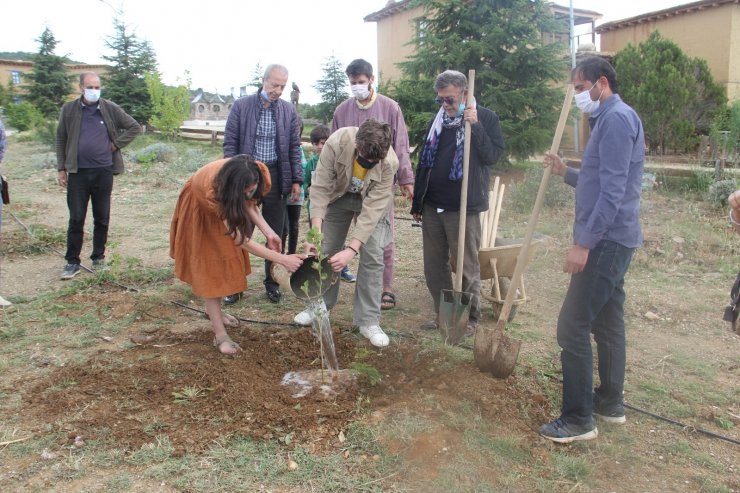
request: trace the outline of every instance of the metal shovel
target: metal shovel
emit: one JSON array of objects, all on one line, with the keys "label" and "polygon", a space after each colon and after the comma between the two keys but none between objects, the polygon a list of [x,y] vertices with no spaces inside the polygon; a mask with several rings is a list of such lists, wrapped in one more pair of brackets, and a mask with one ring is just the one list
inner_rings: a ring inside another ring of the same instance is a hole
[{"label": "metal shovel", "polygon": [[[463,169],[459,215],[458,244],[456,262],[456,272],[452,290],[442,290],[440,300],[438,319],[438,327],[445,342],[451,345],[457,345],[464,336],[467,326],[470,305],[474,294],[462,291],[465,231],[467,212],[468,176],[471,139],[471,126],[469,122],[465,122]],[[475,70],[468,70],[468,102],[473,100],[475,76]]]},{"label": "metal shovel", "polygon": [[[546,167],[543,174],[534,206],[512,278],[497,324],[493,330],[484,328],[479,325],[476,330],[474,346],[474,357],[476,365],[481,371],[488,372],[499,378],[506,378],[512,373],[516,364],[521,345],[521,341],[514,340],[505,335],[505,326],[524,271],[529,260],[529,248],[531,244],[539,214],[547,188],[552,168]],[[569,113],[574,91],[573,85],[569,84],[567,88],[565,98],[551,148],[550,153],[557,154],[563,132]]]}]

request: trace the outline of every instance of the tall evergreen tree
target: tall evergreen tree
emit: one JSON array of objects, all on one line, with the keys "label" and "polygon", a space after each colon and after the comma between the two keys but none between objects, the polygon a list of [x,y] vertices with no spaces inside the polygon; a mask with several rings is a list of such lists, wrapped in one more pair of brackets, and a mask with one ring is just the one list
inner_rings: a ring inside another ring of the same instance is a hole
[{"label": "tall evergreen tree", "polygon": [[125,23],[120,18],[114,18],[115,35],[106,40],[106,45],[114,54],[102,57],[112,64],[110,70],[102,77],[104,88],[103,96],[115,102],[138,121],[144,123],[148,122],[152,114],[152,103],[145,79],[146,74],[157,72],[157,64],[155,54],[153,49],[148,41],[139,40],[134,33],[129,31]]},{"label": "tall evergreen tree", "polygon": [[56,56],[54,52],[58,42],[50,29],[47,26],[38,39],[39,45],[39,52],[32,57],[34,65],[32,70],[27,76],[31,83],[29,87],[27,99],[47,118],[56,116],[72,90],[72,78],[68,73],[64,64],[64,57]]},{"label": "tall evergreen tree", "polygon": [[662,37],[658,31],[654,31],[646,41],[635,46],[630,44],[615,56],[615,65],[619,78],[619,89],[623,99],[639,113],[643,121],[647,141],[652,152],[663,153],[667,151],[681,152],[693,149],[699,142],[697,133],[708,133],[712,118],[727,104],[724,88],[715,83],[704,60],[688,57],[674,42]]},{"label": "tall evergreen tree", "polygon": [[319,105],[319,116],[325,124],[332,119],[335,110],[337,106],[349,97],[347,89],[347,79],[342,62],[333,54],[327,57],[322,67],[323,73],[323,78],[319,80],[313,87],[318,91],[321,96],[322,101]]},{"label": "tall evergreen tree", "polygon": [[262,66],[260,62],[257,62],[251,74],[249,84],[248,82],[247,87],[253,87],[255,91],[261,87],[265,69]]},{"label": "tall evergreen tree", "polygon": [[390,95],[402,105],[405,115],[417,114],[419,118],[409,118],[408,125],[412,145],[421,143],[427,121],[438,108],[434,103],[433,79],[447,68],[457,70],[467,75],[469,69],[476,69],[475,97],[480,104],[496,112],[500,118],[509,157],[526,158],[549,147],[564,93],[557,85],[567,76],[569,64],[564,55],[568,47],[561,43],[545,44],[542,33],[559,33],[566,27],[556,23],[545,0],[414,0],[410,6],[423,6],[423,14],[416,19],[415,52],[408,60],[399,64],[403,72],[402,80],[391,82]]}]

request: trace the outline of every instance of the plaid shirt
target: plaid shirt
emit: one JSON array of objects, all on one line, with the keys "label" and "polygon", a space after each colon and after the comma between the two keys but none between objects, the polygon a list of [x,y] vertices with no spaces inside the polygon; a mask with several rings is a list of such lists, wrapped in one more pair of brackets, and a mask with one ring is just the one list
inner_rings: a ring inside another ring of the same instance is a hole
[{"label": "plaid shirt", "polygon": [[261,161],[266,164],[272,164],[276,163],[278,159],[276,141],[277,131],[275,121],[273,114],[273,102],[266,108],[261,106],[255,141],[254,152],[255,159]]}]

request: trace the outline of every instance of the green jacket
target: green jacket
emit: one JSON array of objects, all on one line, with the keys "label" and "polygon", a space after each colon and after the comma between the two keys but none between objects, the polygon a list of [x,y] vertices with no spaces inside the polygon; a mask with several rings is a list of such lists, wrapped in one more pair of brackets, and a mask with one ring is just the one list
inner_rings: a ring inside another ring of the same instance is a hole
[{"label": "green jacket", "polygon": [[[69,173],[76,173],[78,169],[77,153],[80,131],[82,111],[81,106],[81,97],[64,104],[60,113],[56,139],[57,169],[61,171],[65,170]],[[129,115],[118,105],[110,101],[100,98],[99,107],[105,123],[110,140],[118,149],[113,154],[113,174],[121,174],[124,170],[123,156],[120,149],[126,146],[133,141],[135,137],[141,133],[141,128],[134,118]]]}]

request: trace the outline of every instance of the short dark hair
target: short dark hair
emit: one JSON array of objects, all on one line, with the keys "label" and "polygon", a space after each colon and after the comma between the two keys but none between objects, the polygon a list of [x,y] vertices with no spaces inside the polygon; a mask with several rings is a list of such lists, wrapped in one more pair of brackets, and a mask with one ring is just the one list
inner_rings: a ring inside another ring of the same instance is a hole
[{"label": "short dark hair", "polygon": [[582,80],[587,80],[593,84],[603,75],[607,80],[611,91],[616,94],[618,93],[616,72],[613,66],[606,60],[597,56],[592,56],[581,60],[571,72],[571,80],[577,76]]},{"label": "short dark hair", "polygon": [[386,157],[392,141],[392,132],[389,124],[373,119],[367,119],[358,129],[355,140],[358,153],[367,160],[376,162],[381,160]]},{"label": "short dark hair", "polygon": [[316,125],[310,133],[310,140],[312,144],[318,144],[322,140],[328,139],[331,134],[331,130],[327,126],[323,125]]},{"label": "short dark hair", "polygon": [[373,76],[373,68],[370,63],[363,59],[355,59],[348,65],[346,71],[346,75],[349,77],[365,75],[369,78]]},{"label": "short dark hair", "polygon": [[99,77],[97,73],[90,71],[85,71],[87,72],[82,72],[79,76],[79,85],[82,86],[84,85],[84,81],[87,76],[90,76]]}]

